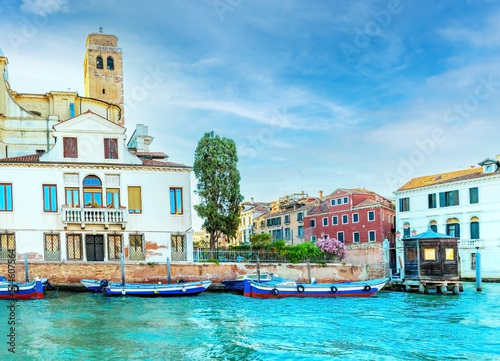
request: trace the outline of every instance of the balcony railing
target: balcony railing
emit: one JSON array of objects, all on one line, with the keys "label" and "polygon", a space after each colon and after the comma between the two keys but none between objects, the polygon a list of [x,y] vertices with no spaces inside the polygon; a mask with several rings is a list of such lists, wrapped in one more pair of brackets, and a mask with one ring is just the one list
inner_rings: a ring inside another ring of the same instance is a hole
[{"label": "balcony railing", "polygon": [[115,225],[120,225],[125,229],[127,211],[126,209],[106,208],[72,208],[63,206],[61,212],[62,216],[62,220],[65,226],[71,223],[80,223],[83,229],[86,224],[102,224],[107,228],[110,224]]}]

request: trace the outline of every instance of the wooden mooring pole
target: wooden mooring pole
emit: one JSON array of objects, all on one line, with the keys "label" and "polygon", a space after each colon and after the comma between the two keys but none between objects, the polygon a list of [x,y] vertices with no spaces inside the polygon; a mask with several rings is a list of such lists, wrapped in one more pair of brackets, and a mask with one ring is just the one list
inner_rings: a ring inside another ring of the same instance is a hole
[{"label": "wooden mooring pole", "polygon": [[476,253],[476,283],[477,291],[480,292],[482,291],[481,270],[481,255],[479,251],[479,247],[476,247],[477,252]]},{"label": "wooden mooring pole", "polygon": [[29,281],[29,275],[28,262],[27,253],[25,253],[24,256],[25,272],[25,282],[28,283]]},{"label": "wooden mooring pole", "polygon": [[170,259],[171,258],[167,257],[167,276],[168,284],[172,283],[171,282],[171,278],[170,265]]},{"label": "wooden mooring pole", "polygon": [[260,261],[258,256],[257,259],[257,280],[260,284]]}]

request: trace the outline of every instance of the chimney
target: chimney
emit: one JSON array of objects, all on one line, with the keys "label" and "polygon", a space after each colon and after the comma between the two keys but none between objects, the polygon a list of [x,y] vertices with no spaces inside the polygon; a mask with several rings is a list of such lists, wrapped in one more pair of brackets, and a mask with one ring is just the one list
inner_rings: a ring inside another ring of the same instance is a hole
[{"label": "chimney", "polygon": [[323,191],[321,190],[319,190],[319,194],[318,198],[321,199],[322,199],[323,195]]},{"label": "chimney", "polygon": [[253,204],[254,204],[254,199],[252,196],[250,199],[250,203]]}]

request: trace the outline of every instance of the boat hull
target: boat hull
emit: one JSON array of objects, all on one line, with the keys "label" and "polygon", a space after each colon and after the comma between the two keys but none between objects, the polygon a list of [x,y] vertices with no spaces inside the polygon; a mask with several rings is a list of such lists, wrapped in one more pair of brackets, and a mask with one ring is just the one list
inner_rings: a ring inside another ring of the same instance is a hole
[{"label": "boat hull", "polygon": [[[26,283],[13,283],[6,281],[0,283],[0,299],[24,300],[27,299],[44,299],[44,289],[45,287],[41,279],[37,279],[33,281]],[[18,291],[15,292],[11,292],[12,286],[17,286],[13,288]]]},{"label": "boat hull", "polygon": [[316,284],[298,283],[294,284],[284,283],[284,284],[269,282],[265,284],[260,284],[249,280],[245,280],[244,296],[256,298],[275,298],[298,297],[370,297],[374,295],[385,286],[389,278],[380,279],[363,282],[355,282],[320,284]]},{"label": "boat hull", "polygon": [[124,285],[112,283],[104,289],[106,295],[111,296],[132,296],[155,297],[168,297],[191,296],[197,295],[203,292],[211,285],[212,281],[201,281],[199,282],[191,282],[171,284],[126,284]]}]

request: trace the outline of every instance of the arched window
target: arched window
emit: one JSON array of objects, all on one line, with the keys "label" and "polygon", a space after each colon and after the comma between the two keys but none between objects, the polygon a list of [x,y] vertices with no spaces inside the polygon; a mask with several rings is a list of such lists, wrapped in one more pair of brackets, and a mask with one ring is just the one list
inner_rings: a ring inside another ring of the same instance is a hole
[{"label": "arched window", "polygon": [[437,233],[437,222],[434,220],[430,222],[429,225],[432,231]]},{"label": "arched window", "polygon": [[447,220],[446,230],[446,234],[449,236],[453,237],[460,238],[460,224],[458,219],[456,218],[451,218]]},{"label": "arched window", "polygon": [[114,61],[112,57],[108,57],[107,60],[107,69],[110,70],[114,70]]},{"label": "arched window", "polygon": [[102,57],[98,56],[96,60],[96,65],[97,69],[103,69],[103,61]]},{"label": "arched window", "polygon": [[85,177],[83,181],[84,207],[94,207],[98,208],[102,207],[102,182],[98,177],[93,175],[88,175],[90,176]]},{"label": "arched window", "polygon": [[470,229],[471,239],[478,239],[480,238],[479,225],[479,218],[477,217],[472,217],[470,220]]}]

